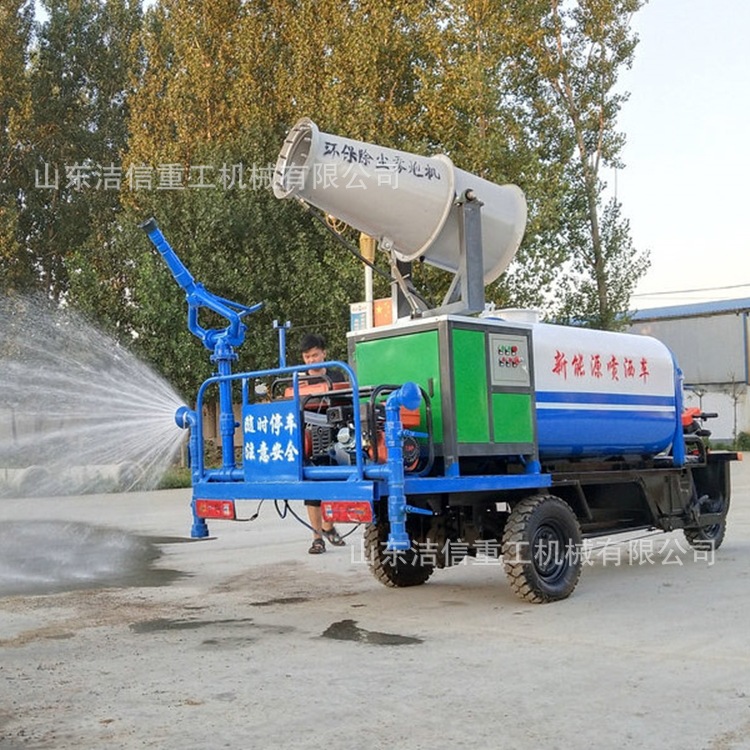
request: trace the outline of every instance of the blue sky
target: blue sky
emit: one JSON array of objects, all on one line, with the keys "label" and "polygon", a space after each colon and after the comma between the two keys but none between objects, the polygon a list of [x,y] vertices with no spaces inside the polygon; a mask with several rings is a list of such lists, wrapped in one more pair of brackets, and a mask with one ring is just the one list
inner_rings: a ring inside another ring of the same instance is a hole
[{"label": "blue sky", "polygon": [[[651,269],[638,286],[633,305],[639,308],[750,296],[750,148],[747,141],[750,136],[750,44],[746,35],[750,24],[749,0],[652,0],[633,19],[640,38],[633,68],[621,75],[621,82],[630,95],[618,121],[628,140],[622,155],[626,166],[616,174],[617,191],[636,247],[651,249]],[[713,287],[736,287],[689,293],[683,290],[705,289]],[[611,188],[615,184],[615,174],[604,175]],[[671,292],[654,296],[644,295],[656,292]]]}]

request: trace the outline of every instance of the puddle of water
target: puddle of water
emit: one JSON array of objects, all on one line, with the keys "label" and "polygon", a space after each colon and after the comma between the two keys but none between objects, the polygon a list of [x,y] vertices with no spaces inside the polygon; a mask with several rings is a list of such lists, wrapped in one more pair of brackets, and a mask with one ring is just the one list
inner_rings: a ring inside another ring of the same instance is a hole
[{"label": "puddle of water", "polygon": [[384,645],[388,646],[422,644],[424,639],[396,634],[371,631],[358,627],[355,620],[347,619],[329,625],[321,637],[337,640],[343,640],[359,642],[377,645]]},{"label": "puddle of water", "polygon": [[0,596],[45,594],[105,586],[154,586],[167,585],[182,575],[177,571],[153,568],[153,564],[161,555],[159,548],[151,540],[116,529],[104,528],[82,523],[58,521],[9,521],[0,525]]},{"label": "puddle of water", "polygon": [[192,537],[164,536],[149,536],[148,541],[156,545],[182,544],[183,543],[204,543],[207,541],[214,541],[217,537],[190,538]]},{"label": "puddle of water", "polygon": [[226,638],[215,638],[207,639],[201,642],[201,647],[208,649],[221,650],[225,650],[229,651],[245,647],[256,643],[258,639],[251,637],[228,637]]},{"label": "puddle of water", "polygon": [[157,618],[153,620],[133,623],[129,625],[130,630],[137,634],[147,634],[166,633],[178,631],[194,631],[205,628],[218,628],[218,633],[201,641],[200,647],[227,650],[246,646],[257,642],[259,635],[284,635],[296,630],[293,626],[256,623],[250,618],[203,620]]}]

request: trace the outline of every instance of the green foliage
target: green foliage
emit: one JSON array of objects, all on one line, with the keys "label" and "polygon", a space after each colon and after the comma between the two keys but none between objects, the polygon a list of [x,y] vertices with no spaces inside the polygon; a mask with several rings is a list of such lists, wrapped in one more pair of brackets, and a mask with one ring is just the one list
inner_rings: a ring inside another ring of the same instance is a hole
[{"label": "green foliage", "polygon": [[[583,220],[583,229],[578,232],[578,253],[572,255],[569,262],[571,271],[558,285],[563,291],[563,299],[556,312],[558,322],[569,324],[583,324],[589,327],[608,330],[624,329],[629,323],[627,316],[621,313],[627,310],[630,297],[638,280],[647,267],[648,261],[645,255],[634,250],[629,235],[629,223],[621,216],[619,203],[612,199],[602,210],[599,216],[600,246],[598,253],[601,258],[602,268],[599,276],[594,276],[591,271],[595,266],[595,255],[591,234],[584,229],[588,226]],[[601,304],[599,284],[605,289],[605,304]]]},{"label": "green foliage", "polygon": [[19,239],[19,184],[23,177],[23,159],[29,147],[28,140],[27,124],[30,117],[31,99],[26,71],[32,26],[33,4],[30,0],[10,0],[0,5],[0,39],[5,40],[0,47],[0,288],[11,289],[26,288],[32,284],[34,274],[30,259]]},{"label": "green foliage", "polygon": [[[268,188],[269,174],[287,129],[301,116],[311,116],[322,130],[421,153],[445,153],[460,167],[497,182],[515,182],[525,191],[530,209],[526,237],[512,269],[487,291],[499,305],[543,307],[553,317],[616,328],[647,259],[634,251],[619,204],[605,202],[600,168],[617,165],[624,136],[616,131],[616,116],[625,98],[616,87],[618,70],[631,63],[636,41],[628,23],[642,0],[523,0],[497,3],[486,0],[401,0],[385,3],[368,0],[157,0],[143,13],[138,0],[41,0],[48,17],[33,36],[31,0],[10,0],[0,11],[0,33],[16,42],[0,51],[0,280],[3,289],[40,287],[49,296],[81,309],[157,368],[183,393],[191,394],[212,369],[207,352],[187,330],[185,297],[137,225],[153,215],[194,278],[222,297],[265,306],[248,320],[247,344],[239,351],[241,368],[261,368],[275,363],[278,340],[272,322],[292,320],[288,357],[296,362],[298,339],[307,329],[326,333],[331,356],[345,358],[349,302],[362,298],[362,268],[295,204],[275,201]],[[451,281],[445,273],[421,265],[413,275],[437,302]],[[102,173],[107,167],[120,169],[118,189],[104,189]],[[39,187],[46,170],[59,169],[57,186]],[[204,326],[224,326],[209,315]],[[376,295],[389,290],[377,279]]]},{"label": "green foliage", "polygon": [[16,288],[41,288],[53,298],[64,299],[68,289],[66,255],[108,242],[115,231],[120,204],[118,190],[96,189],[104,170],[119,163],[127,132],[127,80],[133,57],[130,44],[140,25],[140,5],[134,0],[79,0],[47,0],[41,4],[49,19],[37,30],[35,44],[29,49],[29,64],[21,75],[29,101],[19,112],[15,130],[15,163],[12,186],[15,200],[15,237],[20,246],[16,261]]},{"label": "green foliage", "polygon": [[191,476],[190,469],[185,467],[173,466],[168,469],[162,476],[156,489],[162,490],[169,489],[182,489],[191,487]]},{"label": "green foliage", "polygon": [[631,16],[644,4],[644,0],[579,0],[568,2],[537,0],[526,5],[527,22],[537,16],[538,33],[531,38],[530,53],[521,59],[522,88],[540,120],[539,132],[556,133],[561,145],[562,170],[558,175],[562,188],[557,194],[561,221],[557,228],[559,241],[565,249],[561,281],[551,287],[550,292],[556,301],[549,305],[552,315],[563,321],[574,319],[597,328],[613,329],[622,325],[632,289],[648,267],[648,254],[634,252],[629,236],[629,225],[620,215],[620,207],[616,202],[604,203],[601,170],[605,167],[619,168],[624,135],[616,130],[617,115],[627,97],[616,86],[619,70],[632,64],[637,37],[630,29]]}]

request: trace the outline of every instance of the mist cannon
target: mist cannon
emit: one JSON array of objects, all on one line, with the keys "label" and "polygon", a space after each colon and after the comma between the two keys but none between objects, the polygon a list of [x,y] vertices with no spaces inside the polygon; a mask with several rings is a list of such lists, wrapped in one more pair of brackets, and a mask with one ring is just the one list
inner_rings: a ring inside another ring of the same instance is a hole
[{"label": "mist cannon", "polygon": [[[381,249],[392,253],[397,260],[407,263],[419,260],[462,277],[474,274],[483,294],[483,286],[492,282],[509,266],[520,244],[526,226],[527,208],[523,192],[516,185],[498,185],[456,167],[448,156],[442,155],[427,157],[322,132],[311,119],[303,118],[288,132],[276,163],[273,180],[274,195],[279,198],[297,198],[345,222],[359,231],[376,238]],[[481,227],[470,232],[465,223],[465,206],[481,207]]]}]

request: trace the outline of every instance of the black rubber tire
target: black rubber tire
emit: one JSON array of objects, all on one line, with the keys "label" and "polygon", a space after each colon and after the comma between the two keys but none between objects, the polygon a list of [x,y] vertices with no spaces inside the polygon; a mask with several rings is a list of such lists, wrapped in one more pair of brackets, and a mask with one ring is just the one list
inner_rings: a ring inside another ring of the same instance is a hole
[{"label": "black rubber tire", "polygon": [[685,539],[694,549],[703,550],[715,550],[720,547],[724,539],[726,531],[726,519],[729,508],[729,500],[723,497],[708,500],[702,508],[705,512],[714,513],[722,513],[723,517],[720,523],[702,527],[683,529]]},{"label": "black rubber tire", "polygon": [[582,568],[582,537],[577,518],[568,504],[561,499],[550,495],[535,495],[524,499],[513,508],[507,521],[503,535],[502,548],[504,567],[512,589],[521,599],[533,603],[545,603],[567,598],[576,587]]},{"label": "black rubber tire", "polygon": [[366,557],[369,568],[375,578],[388,587],[404,587],[421,585],[427,581],[434,571],[434,565],[423,563],[420,559],[418,548],[412,542],[412,549],[395,553],[387,552],[386,549],[389,527],[387,523],[367,524],[364,533],[364,544]]}]

